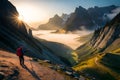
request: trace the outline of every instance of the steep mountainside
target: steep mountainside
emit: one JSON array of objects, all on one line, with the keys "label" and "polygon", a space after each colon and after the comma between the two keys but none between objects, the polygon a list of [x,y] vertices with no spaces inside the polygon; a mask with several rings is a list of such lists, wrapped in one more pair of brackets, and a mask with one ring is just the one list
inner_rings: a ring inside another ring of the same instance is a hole
[{"label": "steep mountainside", "polygon": [[7,51],[15,52],[16,50],[19,46],[23,46],[28,49],[30,50],[24,55],[26,55],[32,57],[43,59],[47,59],[52,61],[50,62],[61,64],[67,64],[63,62],[62,59],[59,58],[59,56],[55,55],[56,54],[52,51],[42,43],[42,40],[41,42],[38,40],[34,38],[33,38],[31,29],[29,29],[28,25],[25,25],[27,24],[19,20],[18,19],[19,14],[16,9],[15,6],[14,6],[7,0],[0,0],[0,13],[1,11],[0,18],[0,49],[9,50]]},{"label": "steep mountainside", "polygon": [[49,19],[48,23],[44,24],[39,26],[39,29],[51,30],[55,30],[61,28],[62,28],[64,20],[63,22],[63,19],[56,14],[54,17]]},{"label": "steep mountainside", "polygon": [[97,52],[104,52],[102,51],[107,52],[114,50],[118,48],[120,48],[120,44],[119,46],[120,42],[120,12],[116,17],[107,24],[102,28],[97,29],[94,33],[94,34],[90,41],[89,41],[85,44],[77,49],[76,51],[78,54],[80,58],[83,54],[84,56],[85,57]]},{"label": "steep mountainside", "polygon": [[66,14],[63,13],[61,17],[63,20],[64,21],[63,24],[65,24],[68,19],[71,15],[70,13],[70,15]]},{"label": "steep mountainside", "polygon": [[90,80],[92,79],[97,80],[119,80],[120,78],[120,72],[119,68],[120,64],[119,61],[120,63],[120,12],[116,17],[102,28],[99,29],[95,31],[93,36],[89,42],[88,40],[88,42],[77,49],[76,52],[78,54],[79,60],[80,63],[73,67],[74,69],[75,70],[85,74],[87,78],[88,76]]},{"label": "steep mountainside", "polygon": [[112,11],[118,8],[119,8],[119,6],[111,5],[112,6],[100,7],[95,6],[94,8],[90,8],[86,9],[80,6],[75,9],[75,12],[71,13],[70,15],[66,14],[62,14],[62,16],[55,15],[54,17],[49,19],[48,23],[41,25],[40,25],[38,29],[46,29],[50,30],[48,29],[52,30],[50,29],[54,30],[61,29],[58,32],[60,32],[62,28],[63,31],[64,29],[67,33],[67,31],[82,30],[94,30],[105,25],[106,23],[110,21],[110,19],[108,15],[113,13]]},{"label": "steep mountainside", "polygon": [[110,6],[103,7],[99,7],[95,6],[94,8],[90,8],[89,7],[88,12],[94,21],[97,26],[104,26],[106,23],[107,22],[109,21],[107,14],[109,14],[113,12],[111,11],[119,7],[116,7],[118,6],[112,5]]},{"label": "steep mountainside", "polygon": [[108,14],[112,13],[112,9],[113,10],[119,7],[113,5],[112,6],[102,7],[98,7],[96,6],[93,8],[86,9],[80,6],[81,7],[76,8],[75,12],[73,13],[72,14],[68,20],[65,25],[65,28],[63,28],[67,31],[80,30],[86,29],[89,30],[93,30],[100,27],[105,25],[106,23],[110,21],[110,20],[107,15]]},{"label": "steep mountainside", "polygon": [[[91,43],[94,48],[102,50],[102,51],[109,47],[109,46],[113,44],[114,45],[115,43],[120,44],[120,13],[109,23],[105,25],[107,26],[103,26],[105,27],[99,29],[95,31],[94,35],[90,43],[90,45]],[[112,50],[114,50],[114,47],[116,50],[117,46],[116,48],[115,45]]]},{"label": "steep mountainside", "polygon": [[58,16],[57,14],[52,18],[49,19],[48,23],[40,25],[38,28],[38,29],[49,30],[55,30],[62,29],[66,22],[70,16],[71,15],[65,14],[63,12],[62,16]]},{"label": "steep mountainside", "polygon": [[[75,11],[68,20],[65,25],[65,29],[68,31],[70,31],[77,30],[77,29],[81,30],[85,28],[86,29],[93,29],[91,28],[95,25],[94,24],[92,20],[92,19],[88,13],[86,9],[80,6],[79,7],[78,9],[77,7]],[[89,27],[88,28],[88,26],[89,26]]]}]

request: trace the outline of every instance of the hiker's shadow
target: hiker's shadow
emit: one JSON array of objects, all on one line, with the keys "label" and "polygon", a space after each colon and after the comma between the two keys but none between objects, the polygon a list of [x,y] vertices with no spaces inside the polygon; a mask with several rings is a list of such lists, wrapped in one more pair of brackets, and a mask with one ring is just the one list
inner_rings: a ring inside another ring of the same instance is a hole
[{"label": "hiker's shadow", "polygon": [[36,80],[41,80],[39,77],[33,69],[31,70],[25,65],[22,67],[27,70]]}]

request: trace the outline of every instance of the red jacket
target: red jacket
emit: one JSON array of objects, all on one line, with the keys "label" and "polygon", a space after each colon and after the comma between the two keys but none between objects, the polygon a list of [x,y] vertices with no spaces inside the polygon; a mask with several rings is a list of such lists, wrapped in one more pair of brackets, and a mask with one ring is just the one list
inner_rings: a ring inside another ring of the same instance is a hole
[{"label": "red jacket", "polygon": [[23,52],[21,47],[17,49],[17,56],[23,56]]}]

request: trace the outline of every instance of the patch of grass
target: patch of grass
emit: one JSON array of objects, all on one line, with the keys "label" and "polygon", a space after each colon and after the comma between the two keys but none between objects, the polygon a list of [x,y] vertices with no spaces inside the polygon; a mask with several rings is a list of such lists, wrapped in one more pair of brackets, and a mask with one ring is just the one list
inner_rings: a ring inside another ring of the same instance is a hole
[{"label": "patch of grass", "polygon": [[119,68],[120,68],[120,55],[108,53],[104,56],[103,57],[101,60],[101,62],[112,67]]},{"label": "patch of grass", "polygon": [[72,54],[72,57],[75,62],[78,63],[78,57],[77,53],[73,51],[71,54]]},{"label": "patch of grass", "polygon": [[90,79],[93,79],[94,77],[94,80],[116,80],[111,74],[102,69],[98,68],[87,68],[82,71],[87,74],[84,75]]},{"label": "patch of grass", "polygon": [[120,48],[117,49],[112,51],[112,53],[120,53]]},{"label": "patch of grass", "polygon": [[[88,77],[90,79],[95,78],[95,80],[119,80],[120,78],[119,74],[120,76],[119,70],[120,72],[119,68],[120,69],[119,65],[120,67],[120,55],[116,55],[115,57],[115,54],[105,55],[107,54],[102,55],[98,55],[100,54],[96,55],[87,60],[87,59],[84,61],[83,61],[77,65],[72,68],[75,70],[81,72],[85,75],[85,77]],[[87,73],[87,76],[86,75]]]},{"label": "patch of grass", "polygon": [[95,48],[94,48],[88,43],[86,43],[86,44],[77,49],[76,52],[78,54],[78,58],[80,62],[90,58],[93,56],[94,56],[94,54],[98,52]]},{"label": "patch of grass", "polygon": [[89,59],[81,62],[72,68],[76,71],[80,71],[86,68],[91,68],[91,67],[95,68],[96,66],[96,62],[95,64],[96,60],[97,57],[93,56],[95,57],[92,57]]},{"label": "patch of grass", "polygon": [[101,64],[102,64],[110,69],[112,71],[110,73],[115,77],[118,79],[120,79],[120,55],[108,53],[106,55],[105,54],[101,60],[100,59]]}]

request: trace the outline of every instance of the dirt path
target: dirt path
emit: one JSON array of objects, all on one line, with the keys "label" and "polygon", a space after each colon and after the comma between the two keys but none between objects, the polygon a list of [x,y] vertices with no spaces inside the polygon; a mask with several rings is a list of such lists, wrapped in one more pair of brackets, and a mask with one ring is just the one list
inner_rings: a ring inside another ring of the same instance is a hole
[{"label": "dirt path", "polygon": [[2,61],[6,62],[7,65],[7,61],[9,63],[11,63],[18,68],[19,71],[18,80],[65,80],[64,77],[65,76],[63,76],[57,72],[41,65],[36,62],[32,61],[31,60],[29,57],[25,57],[25,62],[26,68],[22,68],[19,64],[19,60],[18,57],[14,54],[9,52],[3,51],[0,50],[0,61]]},{"label": "dirt path", "polygon": [[94,61],[94,62],[96,65],[97,66],[101,68],[102,69],[103,69],[108,72],[116,78],[120,75],[117,75],[117,73],[105,66],[100,63],[99,64],[99,59],[96,57]]}]

